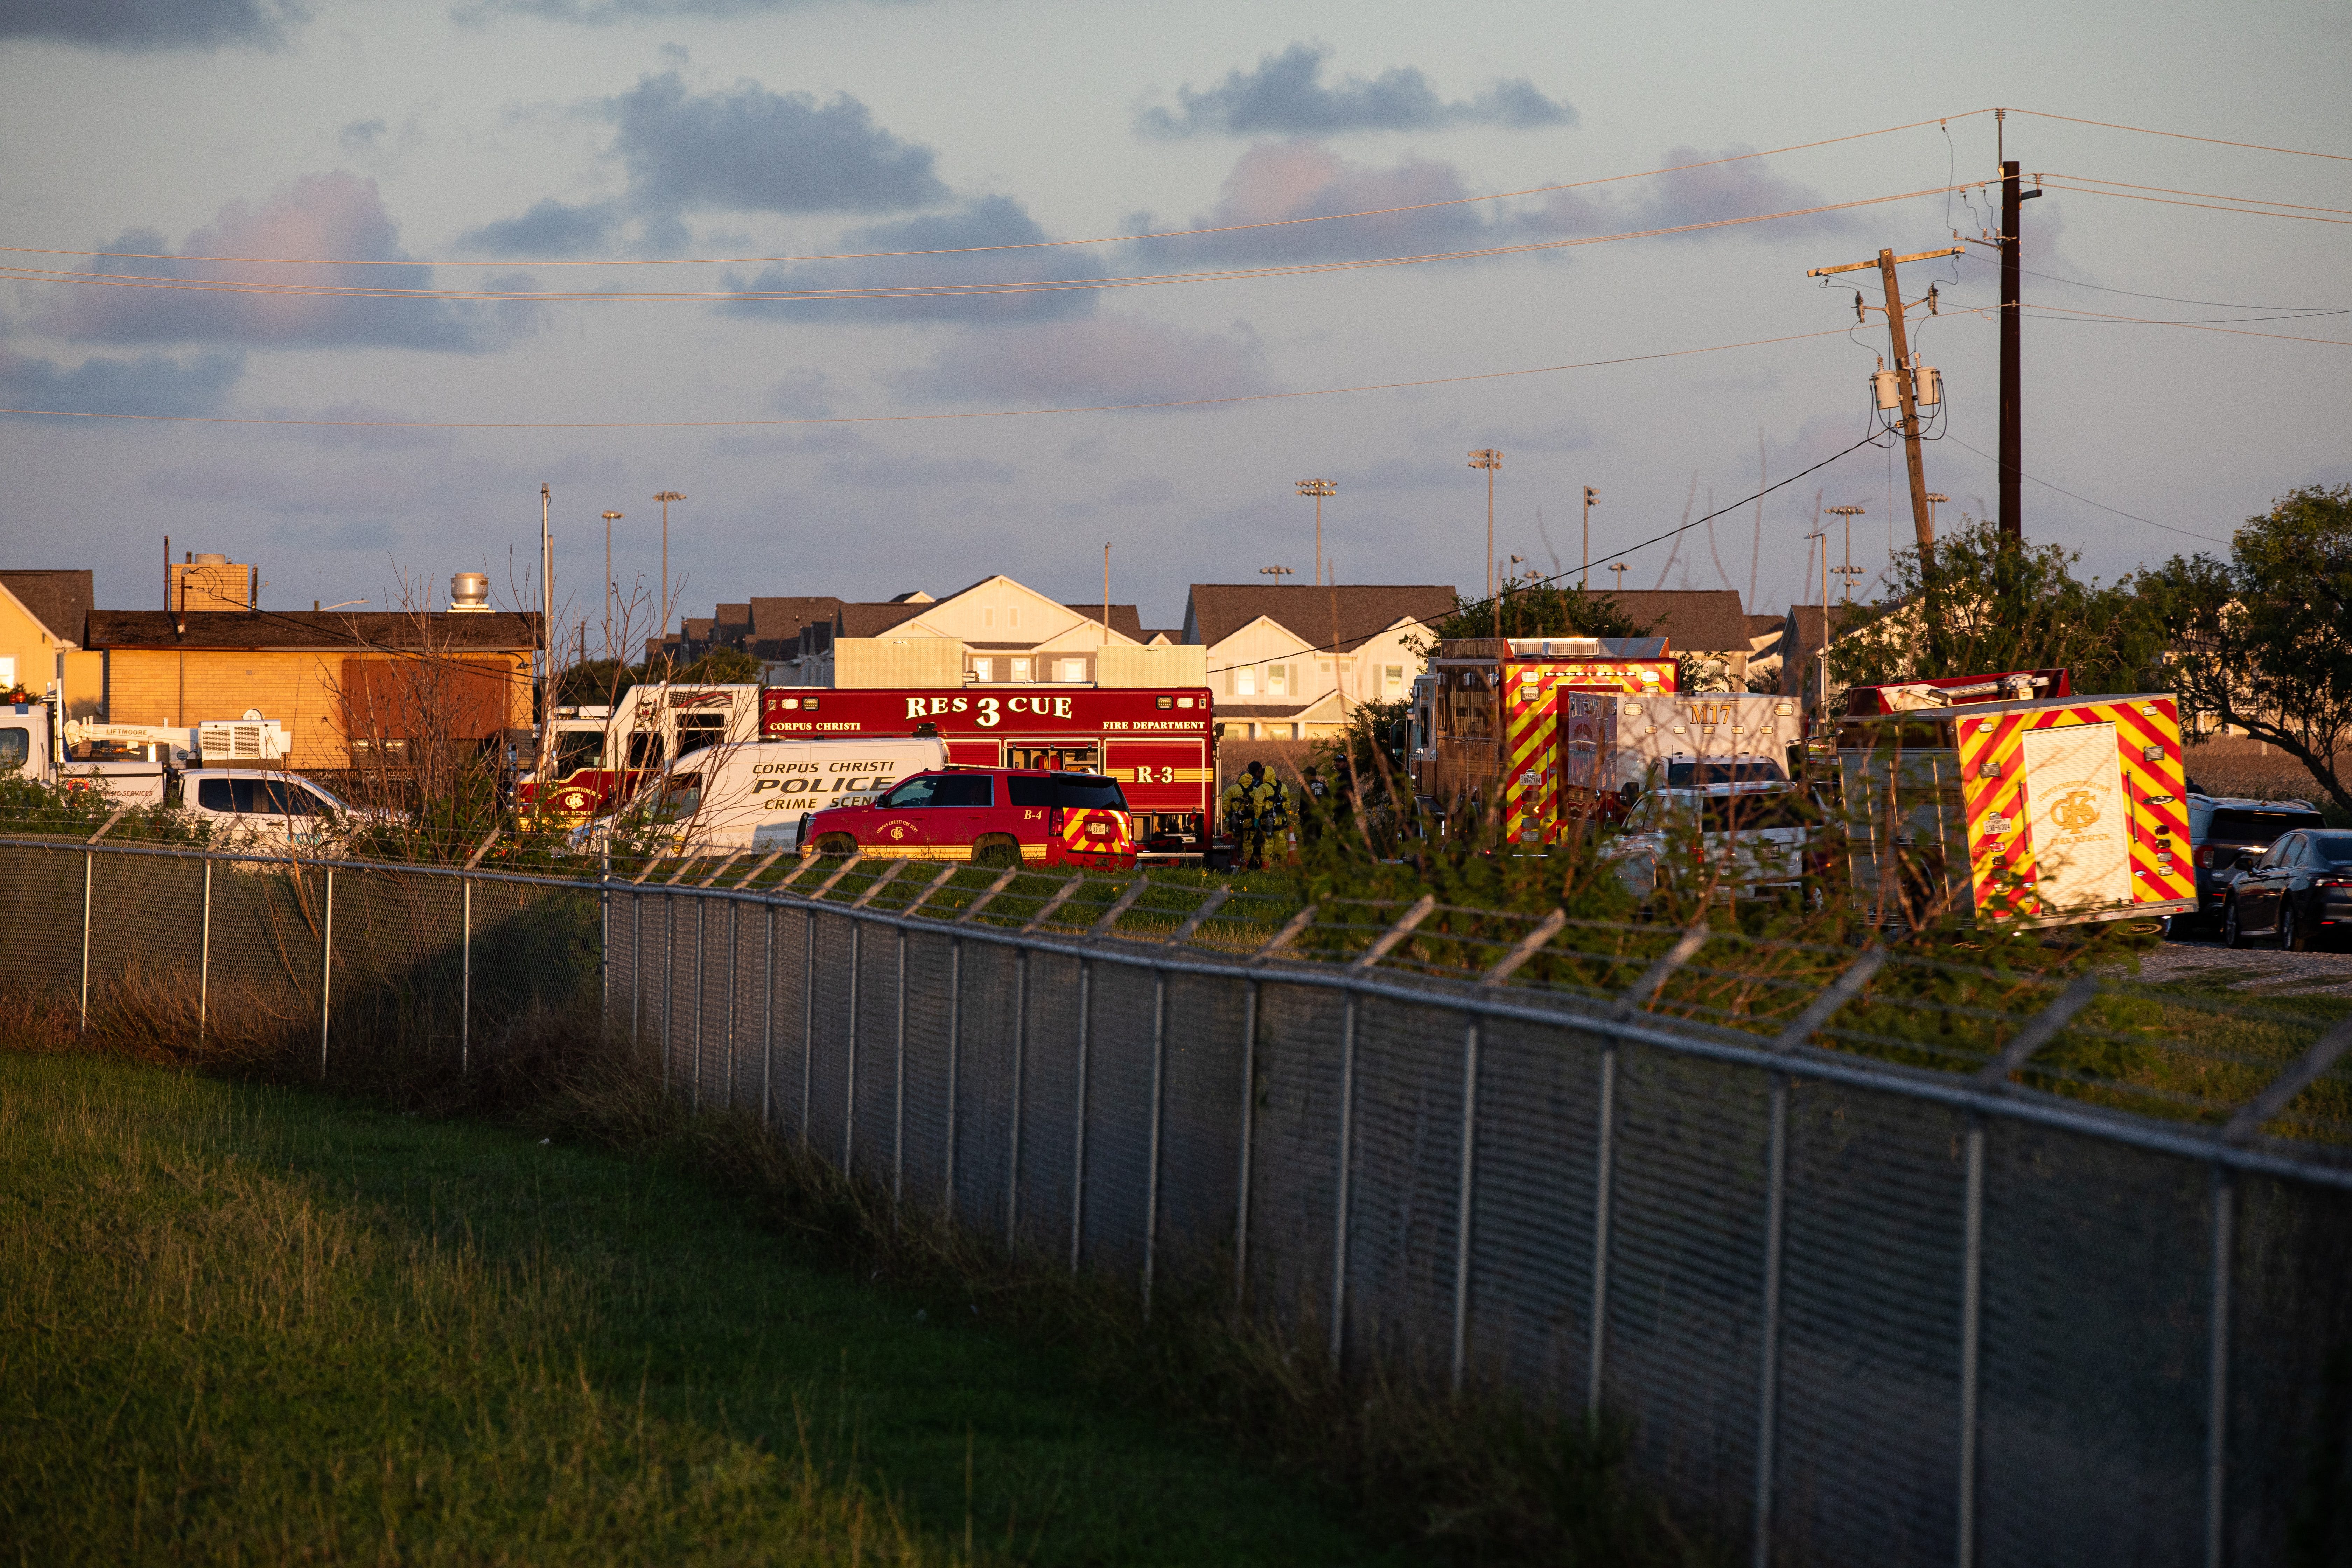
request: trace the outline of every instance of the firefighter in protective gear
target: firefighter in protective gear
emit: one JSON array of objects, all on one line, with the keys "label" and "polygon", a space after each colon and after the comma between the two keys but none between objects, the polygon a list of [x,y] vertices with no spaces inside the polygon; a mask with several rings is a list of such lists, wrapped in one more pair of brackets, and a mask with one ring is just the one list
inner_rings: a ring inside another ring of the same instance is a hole
[{"label": "firefighter in protective gear", "polygon": [[1287,802],[1279,783],[1266,777],[1263,762],[1251,761],[1245,774],[1226,790],[1223,799],[1225,819],[1235,842],[1238,863],[1249,869],[1264,869],[1268,833],[1280,833],[1288,822]]}]

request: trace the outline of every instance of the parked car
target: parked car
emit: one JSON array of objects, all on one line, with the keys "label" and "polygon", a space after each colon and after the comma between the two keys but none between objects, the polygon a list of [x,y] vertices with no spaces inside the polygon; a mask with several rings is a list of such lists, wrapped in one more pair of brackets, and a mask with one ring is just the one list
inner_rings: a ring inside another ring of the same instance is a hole
[{"label": "parked car", "polygon": [[2352,832],[2300,829],[2284,835],[2259,855],[2241,850],[2236,858],[2238,869],[2225,898],[2222,918],[2223,939],[2228,947],[2242,947],[2251,937],[2275,935],[2284,949],[2299,952],[2331,944],[2352,933]]},{"label": "parked car", "polygon": [[798,840],[824,856],[859,852],[882,858],[1033,865],[1132,866],[1137,857],[1128,804],[1117,780],[1097,774],[1036,770],[950,766],[913,775],[869,804],[845,804],[811,814]]},{"label": "parked car", "polygon": [[186,774],[183,784],[183,809],[191,818],[212,826],[215,841],[275,847],[284,846],[313,850],[331,847],[341,841],[342,821],[361,815],[320,785],[293,773],[267,770],[205,768]]},{"label": "parked car", "polygon": [[1602,852],[1629,892],[1645,902],[1674,877],[1672,861],[1687,856],[1693,875],[1716,881],[1729,896],[1748,899],[1801,892],[1821,813],[1801,787],[1783,783],[1752,781],[1706,784],[1694,788],[1657,788],[1642,795],[1629,808],[1623,830],[1604,844]]},{"label": "parked car", "polygon": [[[2204,929],[2220,921],[2240,850],[2251,850],[2259,857],[2284,832],[2320,826],[2321,816],[2313,806],[2296,800],[2268,801],[2213,795],[2190,790],[2186,798],[2191,852],[2200,909],[2192,923]],[[2185,921],[2177,917],[2171,928],[2178,932]]]}]

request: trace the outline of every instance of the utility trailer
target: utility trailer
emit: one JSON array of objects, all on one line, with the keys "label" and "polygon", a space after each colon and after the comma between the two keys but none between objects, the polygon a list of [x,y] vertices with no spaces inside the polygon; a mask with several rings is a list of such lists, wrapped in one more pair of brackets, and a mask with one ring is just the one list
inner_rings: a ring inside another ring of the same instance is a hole
[{"label": "utility trailer", "polygon": [[1848,715],[1841,728],[1837,763],[1848,825],[1853,896],[1884,924],[1919,928],[1946,911],[2036,927],[2196,912],[2177,698],[2169,693],[2026,700],[1965,700],[1944,705]]}]

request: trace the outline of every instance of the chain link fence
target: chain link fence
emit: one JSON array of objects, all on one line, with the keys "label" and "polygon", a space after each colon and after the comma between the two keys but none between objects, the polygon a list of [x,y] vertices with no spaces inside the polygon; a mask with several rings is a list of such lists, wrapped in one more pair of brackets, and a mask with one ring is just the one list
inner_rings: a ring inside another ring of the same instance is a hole
[{"label": "chain link fence", "polygon": [[328,1083],[343,1050],[398,1052],[467,1068],[518,1019],[568,1016],[627,1044],[693,1109],[752,1115],[869,1184],[1054,1266],[1129,1279],[1145,1310],[1171,1269],[1219,1271],[1238,1302],[1349,1367],[1378,1361],[1440,1386],[1499,1389],[1555,1415],[1622,1422],[1638,1473],[1699,1525],[1769,1563],[2268,1563],[2346,1550],[2352,1516],[2352,1082],[2340,1061],[2352,1030],[2112,983],[1989,976],[1881,952],[1765,947],[1737,936],[1392,903],[1296,907],[1198,884],[873,861],[673,861],[600,880],[0,838],[0,940],[14,988],[93,1013],[135,999],[194,1029],[314,1037]]}]

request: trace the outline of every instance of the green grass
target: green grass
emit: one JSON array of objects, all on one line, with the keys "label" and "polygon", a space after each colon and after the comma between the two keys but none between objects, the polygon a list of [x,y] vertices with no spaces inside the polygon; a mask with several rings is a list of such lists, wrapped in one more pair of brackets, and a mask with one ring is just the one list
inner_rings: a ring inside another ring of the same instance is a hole
[{"label": "green grass", "polygon": [[468,1121],[437,1121],[272,1087],[229,1083],[87,1057],[0,1052],[0,1542],[27,1563],[125,1562],[1338,1563],[1384,1560],[1328,1511],[1200,1437],[1090,1392],[1055,1348],[993,1332],[965,1303],[876,1289],[751,1221],[752,1207],[668,1167]]}]

